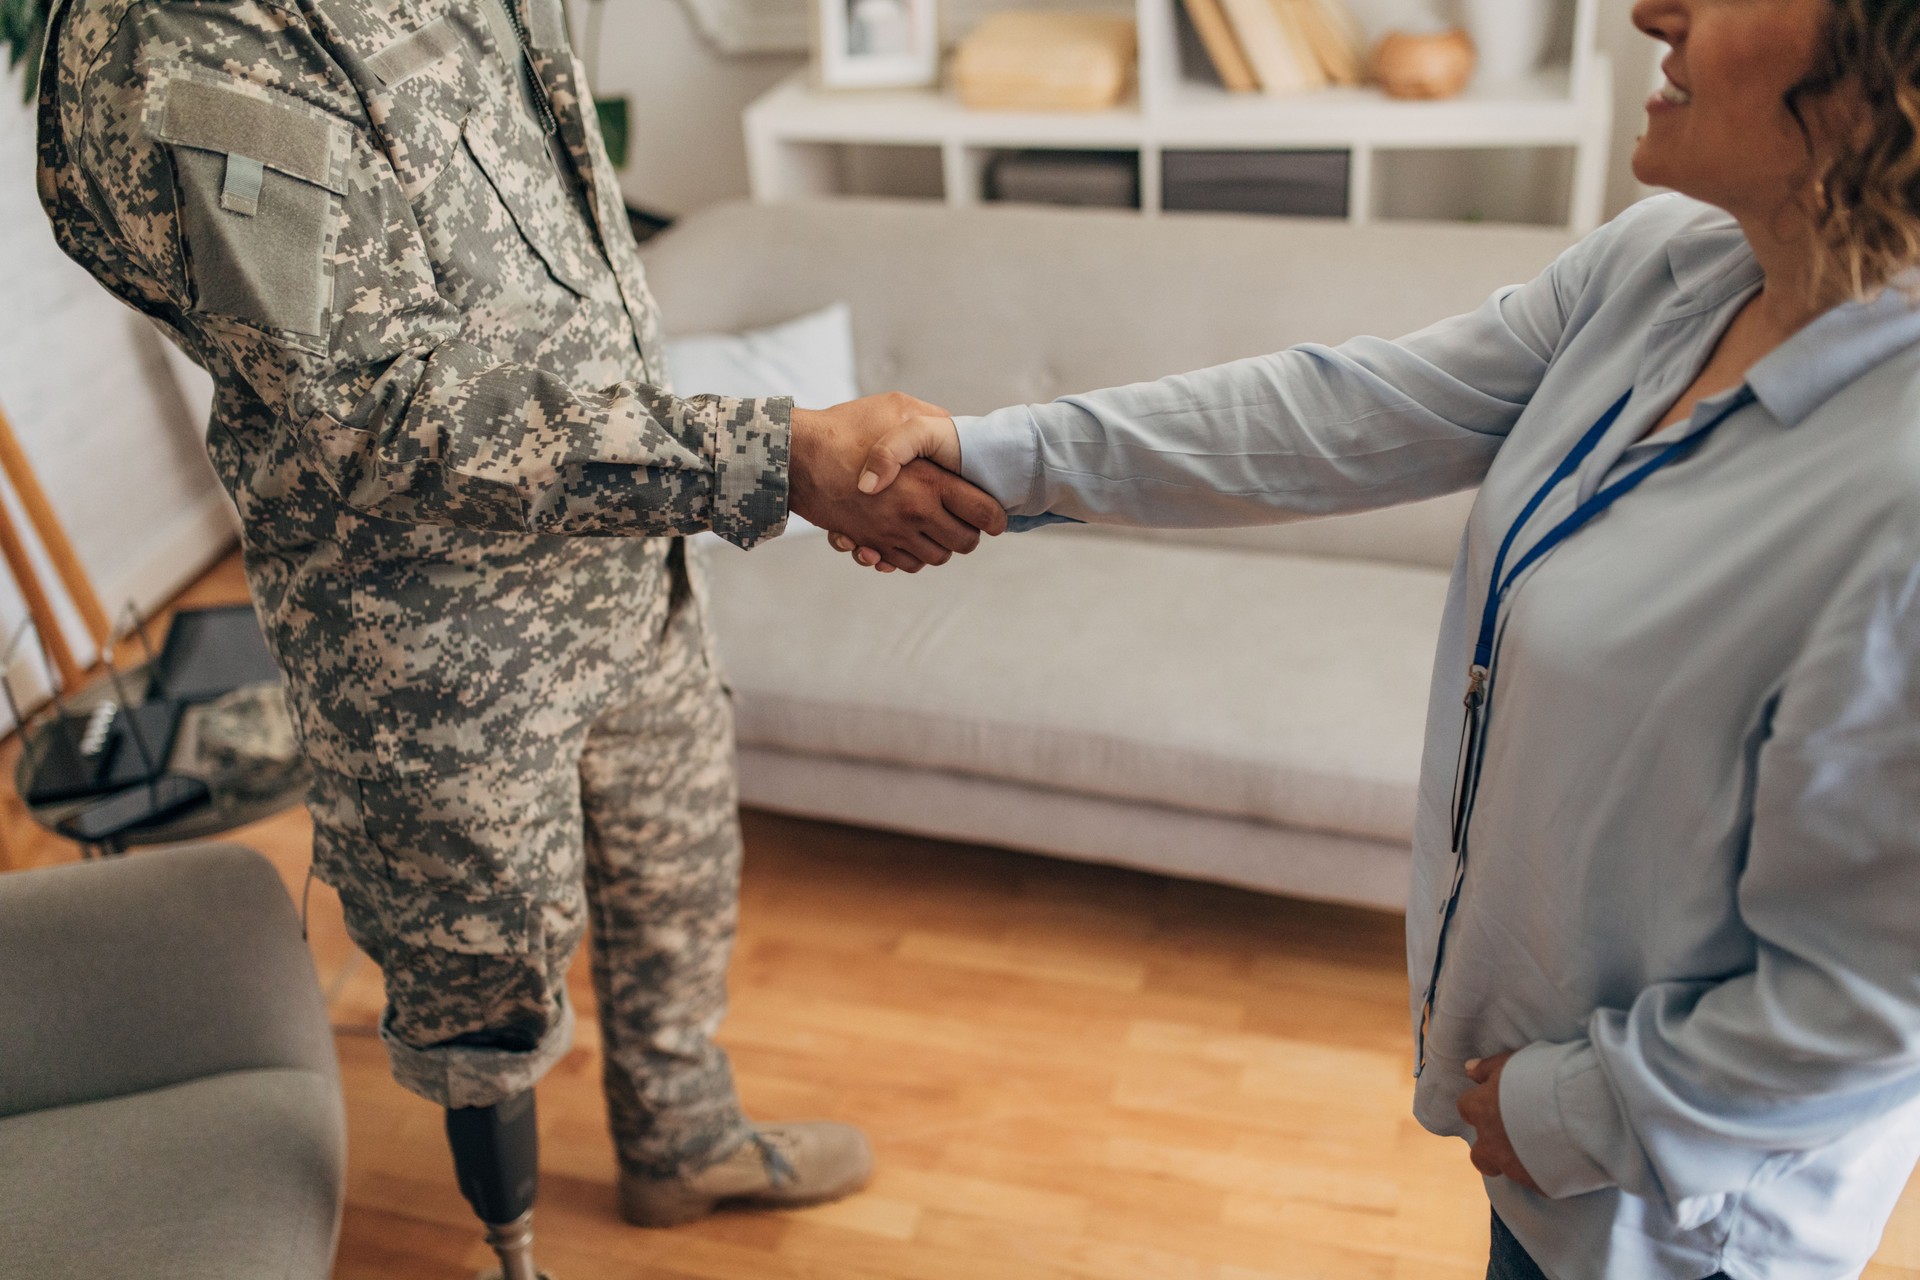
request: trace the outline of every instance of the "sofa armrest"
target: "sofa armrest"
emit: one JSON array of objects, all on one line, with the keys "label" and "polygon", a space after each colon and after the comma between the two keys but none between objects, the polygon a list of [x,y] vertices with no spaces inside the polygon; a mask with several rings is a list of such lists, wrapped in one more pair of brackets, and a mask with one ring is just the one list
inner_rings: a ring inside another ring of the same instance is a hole
[{"label": "sofa armrest", "polygon": [[135,1093],[225,1072],[264,1068],[304,1069],[337,1081],[337,1066],[323,1000],[296,914],[275,869],[256,853],[235,846],[200,846],[0,876],[0,1021],[8,1045],[0,1057],[0,1116]]}]

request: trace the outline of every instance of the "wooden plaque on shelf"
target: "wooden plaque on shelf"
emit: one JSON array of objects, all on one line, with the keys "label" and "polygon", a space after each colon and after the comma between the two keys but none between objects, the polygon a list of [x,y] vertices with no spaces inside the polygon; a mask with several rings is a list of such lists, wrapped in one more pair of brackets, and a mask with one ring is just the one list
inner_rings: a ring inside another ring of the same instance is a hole
[{"label": "wooden plaque on shelf", "polygon": [[953,63],[953,80],[961,102],[972,109],[1094,111],[1118,106],[1131,88],[1137,48],[1134,20],[1110,13],[1006,11],[989,16],[960,46]]}]

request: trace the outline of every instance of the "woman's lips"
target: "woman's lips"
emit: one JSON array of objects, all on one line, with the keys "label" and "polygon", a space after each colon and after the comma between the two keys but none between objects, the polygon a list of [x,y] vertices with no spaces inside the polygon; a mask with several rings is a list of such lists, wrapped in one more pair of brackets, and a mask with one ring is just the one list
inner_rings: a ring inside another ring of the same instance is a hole
[{"label": "woman's lips", "polygon": [[1692,96],[1690,92],[1677,86],[1670,79],[1664,81],[1648,99],[1646,105],[1649,112],[1662,112],[1679,109],[1690,105]]}]

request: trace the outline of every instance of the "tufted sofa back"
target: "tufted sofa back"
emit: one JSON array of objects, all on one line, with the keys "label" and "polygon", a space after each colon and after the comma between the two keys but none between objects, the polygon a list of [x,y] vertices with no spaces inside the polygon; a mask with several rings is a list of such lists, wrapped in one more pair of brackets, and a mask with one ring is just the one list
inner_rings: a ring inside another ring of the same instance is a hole
[{"label": "tufted sofa back", "polygon": [[[837,200],[776,205],[726,204],[695,214],[646,247],[647,271],[670,333],[736,331],[775,323],[837,301],[851,304],[862,392],[903,389],[963,414],[1157,377],[1311,341],[1336,343],[1361,334],[1397,336],[1477,305],[1493,290],[1536,275],[1570,241],[1564,232],[1535,228],[1402,224],[1355,227],[1336,222],[1207,215],[1142,216],[1125,212],[1023,208],[952,209],[919,201]],[[1349,556],[1450,566],[1470,497],[1462,495],[1397,510],[1264,529],[1123,535],[1196,540],[1260,551]]]}]

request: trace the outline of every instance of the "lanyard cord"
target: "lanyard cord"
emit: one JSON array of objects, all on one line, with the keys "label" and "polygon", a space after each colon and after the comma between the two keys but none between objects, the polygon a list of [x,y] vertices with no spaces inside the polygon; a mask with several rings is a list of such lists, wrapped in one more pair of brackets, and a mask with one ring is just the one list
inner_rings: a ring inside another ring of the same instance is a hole
[{"label": "lanyard cord", "polygon": [[1493,637],[1499,606],[1512,583],[1532,565],[1652,475],[1697,448],[1728,418],[1757,399],[1752,388],[1746,387],[1701,428],[1666,446],[1653,458],[1614,483],[1598,490],[1539,540],[1501,580],[1500,568],[1519,530],[1551,490],[1580,464],[1624,408],[1631,390],[1586,435],[1531,500],[1506,536],[1496,561],[1474,651],[1473,664],[1485,674],[1491,662]]},{"label": "lanyard cord", "polygon": [[1537,489],[1509,529],[1498,550],[1489,579],[1490,586],[1472,659],[1473,666],[1484,669],[1490,666],[1492,655],[1492,638],[1499,605],[1506,584],[1501,584],[1501,576],[1506,558],[1520,532],[1549,494],[1577,469],[1623,412],[1632,395],[1631,387],[1589,429],[1543,484]]},{"label": "lanyard cord", "polygon": [[1449,931],[1463,891],[1468,852],[1467,832],[1477,794],[1486,742],[1486,716],[1501,605],[1508,591],[1525,571],[1653,474],[1697,449],[1719,426],[1758,398],[1750,387],[1745,387],[1701,428],[1668,445],[1647,462],[1590,496],[1544,535],[1503,575],[1506,559],[1520,531],[1552,491],[1577,469],[1622,414],[1633,393],[1630,388],[1588,431],[1530,499],[1504,537],[1495,558],[1469,672],[1452,826],[1452,849],[1457,858],[1450,891],[1442,911],[1431,976],[1424,997],[1417,1030],[1416,1079],[1426,1065],[1426,1044]]}]

